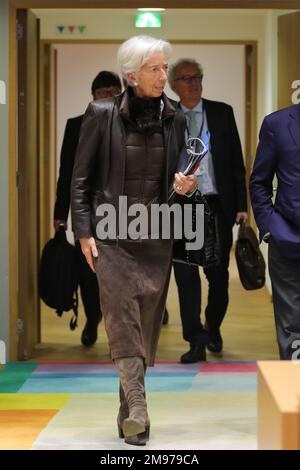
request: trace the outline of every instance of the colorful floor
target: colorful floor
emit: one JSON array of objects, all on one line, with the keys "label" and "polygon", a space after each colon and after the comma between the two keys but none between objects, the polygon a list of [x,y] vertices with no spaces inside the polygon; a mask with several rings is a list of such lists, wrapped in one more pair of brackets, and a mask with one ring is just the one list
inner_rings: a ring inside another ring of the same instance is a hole
[{"label": "colorful floor", "polygon": [[[114,367],[109,363],[10,363],[0,370],[0,449],[133,449],[117,437],[115,420],[118,408],[118,380]],[[148,449],[256,449],[256,364],[252,362],[226,362],[222,361],[184,365],[177,363],[159,363],[147,372],[146,383],[149,413],[151,418],[151,440],[147,446]]]}]

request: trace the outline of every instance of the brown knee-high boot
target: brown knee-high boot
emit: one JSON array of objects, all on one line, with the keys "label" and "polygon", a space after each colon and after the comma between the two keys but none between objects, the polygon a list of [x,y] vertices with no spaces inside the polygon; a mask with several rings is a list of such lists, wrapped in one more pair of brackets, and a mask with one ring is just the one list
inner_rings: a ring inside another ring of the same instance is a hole
[{"label": "brown knee-high boot", "polygon": [[[129,410],[124,392],[120,383],[119,387],[119,391],[120,405],[117,420],[119,438],[125,438],[122,428],[123,422],[129,415]],[[125,442],[132,445],[139,445],[141,446],[146,444],[149,439],[150,429],[150,421],[147,413],[147,419],[145,428],[145,432],[132,436],[127,436],[125,439]]]},{"label": "brown knee-high boot", "polygon": [[[129,411],[129,416],[123,420],[122,427],[123,432],[126,438],[133,436],[137,436],[140,434],[144,434],[147,426],[148,428],[148,423],[147,406],[145,398],[144,379],[144,361],[142,357],[127,357],[123,358],[119,358],[114,361],[119,373],[121,383],[126,399]],[[142,445],[141,443],[135,442],[127,442],[138,445]]]},{"label": "brown knee-high boot", "polygon": [[122,387],[121,382],[119,384],[119,395],[120,405],[117,419],[118,431],[120,439],[125,437],[122,429],[123,423],[123,422],[129,415],[129,410],[126,398]]}]

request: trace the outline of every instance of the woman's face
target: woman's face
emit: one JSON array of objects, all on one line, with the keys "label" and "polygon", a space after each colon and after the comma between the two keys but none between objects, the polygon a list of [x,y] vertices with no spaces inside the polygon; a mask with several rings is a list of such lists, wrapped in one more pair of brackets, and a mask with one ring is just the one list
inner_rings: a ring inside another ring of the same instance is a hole
[{"label": "woman's face", "polygon": [[155,52],[150,55],[146,63],[142,67],[139,72],[135,73],[128,74],[128,78],[136,85],[135,88],[137,96],[146,97],[159,97],[162,93],[164,89],[167,79],[167,75],[168,65],[165,56],[162,52]]}]

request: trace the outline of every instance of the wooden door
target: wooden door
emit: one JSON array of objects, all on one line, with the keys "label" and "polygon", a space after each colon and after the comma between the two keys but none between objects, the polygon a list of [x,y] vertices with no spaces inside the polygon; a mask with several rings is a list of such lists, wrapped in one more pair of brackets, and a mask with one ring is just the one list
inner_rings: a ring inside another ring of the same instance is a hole
[{"label": "wooden door", "polygon": [[[257,118],[256,113],[257,83],[257,43],[245,45],[245,91],[246,99],[245,122],[245,160],[246,178],[247,190],[249,187],[250,177],[254,161],[254,157],[257,145],[256,138],[256,122]],[[255,229],[255,221],[252,210],[249,189],[247,192],[247,202],[249,218],[249,224]]]},{"label": "wooden door", "polygon": [[[295,88],[300,88],[300,62],[299,58],[300,48],[300,12],[292,13],[291,14],[283,15],[278,18],[278,107],[279,109],[290,105],[299,101],[300,94]],[[298,99],[296,100],[298,94]]]},{"label": "wooden door", "polygon": [[39,170],[40,192],[40,252],[47,241],[52,237],[54,232],[53,225],[53,215],[56,196],[56,182],[57,178],[56,157],[56,51],[54,47],[46,43],[41,45],[40,68],[40,143],[40,166]]},{"label": "wooden door", "polygon": [[35,346],[40,338],[40,313],[38,293],[39,234],[39,124],[38,111],[39,105],[38,82],[38,65],[39,25],[38,20],[32,12],[21,8],[17,13],[17,35],[18,43],[17,48],[18,70],[18,114],[17,119],[18,127],[17,150],[17,167],[18,209],[17,213],[18,257],[18,360],[24,360],[29,359]]}]

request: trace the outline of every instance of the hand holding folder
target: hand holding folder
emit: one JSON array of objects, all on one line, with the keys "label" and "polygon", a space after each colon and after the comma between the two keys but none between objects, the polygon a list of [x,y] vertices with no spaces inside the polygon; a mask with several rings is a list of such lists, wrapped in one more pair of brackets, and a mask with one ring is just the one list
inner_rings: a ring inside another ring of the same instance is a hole
[{"label": "hand holding folder", "polygon": [[[186,151],[187,153],[188,159],[180,160],[178,165],[177,172],[182,172],[185,176],[190,175],[196,172],[199,167],[202,160],[208,152],[209,147],[210,134],[208,130],[205,137],[202,139],[198,137],[192,137],[188,138],[186,143],[187,147]],[[169,201],[171,200],[175,193],[173,186],[169,195]]]}]

